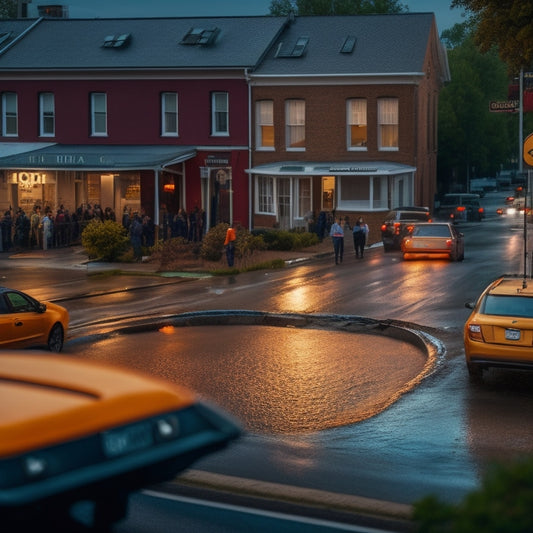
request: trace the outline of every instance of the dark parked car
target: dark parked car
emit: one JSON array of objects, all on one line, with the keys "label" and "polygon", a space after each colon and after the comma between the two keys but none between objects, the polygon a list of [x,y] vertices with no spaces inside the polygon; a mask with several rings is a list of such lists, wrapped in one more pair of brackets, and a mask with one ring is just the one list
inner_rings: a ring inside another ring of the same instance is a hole
[{"label": "dark parked car", "polygon": [[441,202],[438,215],[440,219],[454,223],[462,221],[480,221],[485,217],[484,209],[480,203],[480,197],[478,194],[466,193],[453,193],[445,195]]},{"label": "dark parked car", "polygon": [[411,206],[409,207],[398,207],[392,210],[387,214],[385,219],[381,226],[382,240],[385,252],[395,249],[399,250],[403,237],[409,233],[409,228],[413,223],[422,222],[431,222],[431,217],[428,207],[423,207]]}]

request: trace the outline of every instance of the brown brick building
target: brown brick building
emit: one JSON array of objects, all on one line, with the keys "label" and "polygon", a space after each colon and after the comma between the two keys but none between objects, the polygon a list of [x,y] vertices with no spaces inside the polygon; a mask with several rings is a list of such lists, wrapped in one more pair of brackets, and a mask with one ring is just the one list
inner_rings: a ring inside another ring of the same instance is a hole
[{"label": "brown brick building", "polygon": [[305,226],[311,220],[316,221],[320,212],[348,217],[351,224],[361,214],[371,226],[370,240],[379,241],[378,229],[385,211],[400,205],[421,205],[432,208],[436,187],[437,127],[438,92],[449,77],[446,53],[440,42],[433,13],[413,14],[328,17],[298,17],[287,27],[260,66],[251,74],[252,160],[251,175],[253,226],[290,228]]}]

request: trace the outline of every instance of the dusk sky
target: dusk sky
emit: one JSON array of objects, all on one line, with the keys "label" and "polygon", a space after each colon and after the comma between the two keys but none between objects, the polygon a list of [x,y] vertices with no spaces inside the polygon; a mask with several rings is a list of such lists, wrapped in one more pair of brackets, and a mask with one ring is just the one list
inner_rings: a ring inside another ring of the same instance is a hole
[{"label": "dusk sky", "polygon": [[[28,5],[29,17],[37,17],[37,5],[56,4],[63,4],[69,7],[69,18],[83,18],[152,17],[227,16],[243,16],[268,15],[271,0],[138,0],[70,0],[58,1],[34,0]],[[450,9],[450,1],[442,0],[401,0],[401,3],[407,5],[410,12],[435,12],[439,33],[457,23],[462,22],[462,11],[458,9]]]}]

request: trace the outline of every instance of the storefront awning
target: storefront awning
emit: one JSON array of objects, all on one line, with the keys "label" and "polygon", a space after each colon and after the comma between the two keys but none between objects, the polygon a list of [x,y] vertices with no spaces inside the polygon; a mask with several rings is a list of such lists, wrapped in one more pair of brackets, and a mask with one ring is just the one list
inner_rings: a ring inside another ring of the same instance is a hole
[{"label": "storefront awning", "polygon": [[36,169],[59,170],[163,170],[167,167],[188,160],[196,155],[195,147],[175,146],[144,145],[134,146],[110,145],[77,145],[47,144],[36,148],[36,143],[0,143],[0,169],[38,170]]},{"label": "storefront awning", "polygon": [[280,162],[256,166],[245,171],[250,174],[277,176],[310,176],[314,175],[319,176],[333,175],[337,176],[342,175],[395,175],[415,172],[417,167],[396,163],[379,161],[357,162],[342,161],[332,162],[314,162],[296,161],[294,162]]}]

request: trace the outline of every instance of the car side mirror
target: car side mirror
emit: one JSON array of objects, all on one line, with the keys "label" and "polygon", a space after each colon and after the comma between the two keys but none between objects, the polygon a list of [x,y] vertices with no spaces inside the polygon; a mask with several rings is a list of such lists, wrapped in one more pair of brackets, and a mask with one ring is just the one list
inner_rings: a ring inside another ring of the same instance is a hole
[{"label": "car side mirror", "polygon": [[37,310],[39,313],[43,313],[46,312],[46,304],[42,303],[39,303],[38,308],[37,306]]},{"label": "car side mirror", "polygon": [[475,303],[473,302],[466,302],[465,304],[465,308],[472,309],[474,309],[475,305]]}]

